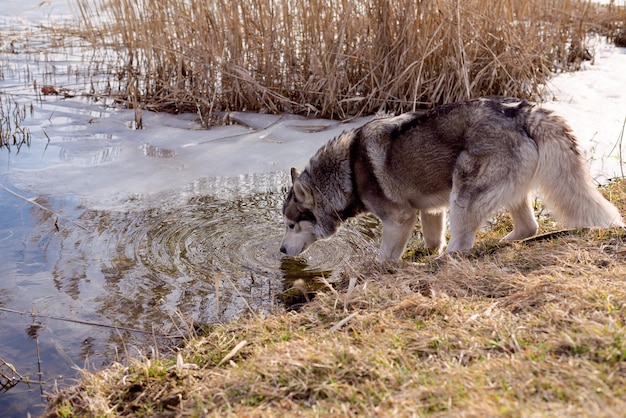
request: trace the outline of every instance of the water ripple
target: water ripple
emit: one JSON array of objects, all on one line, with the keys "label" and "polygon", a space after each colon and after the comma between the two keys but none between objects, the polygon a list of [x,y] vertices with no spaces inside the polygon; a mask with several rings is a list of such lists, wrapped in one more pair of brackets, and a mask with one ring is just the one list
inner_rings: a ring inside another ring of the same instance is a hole
[{"label": "water ripple", "polygon": [[[164,197],[161,206],[148,209],[122,212],[91,212],[83,216],[99,226],[97,236],[92,242],[92,251],[101,252],[106,265],[106,280],[115,282],[117,287],[125,291],[120,300],[126,298],[130,301],[157,300],[201,320],[231,319],[248,310],[271,311],[284,290],[290,287],[293,280],[300,278],[307,280],[375,255],[377,225],[368,217],[349,222],[334,238],[313,244],[305,254],[297,258],[285,257],[278,251],[284,228],[282,223],[281,208],[286,192],[285,178],[272,179],[256,177],[241,177],[235,183],[236,187],[224,187],[224,180],[211,180],[211,184],[197,184],[193,186],[194,192],[183,190],[174,195]],[[217,184],[221,185],[216,192],[212,188]]]}]

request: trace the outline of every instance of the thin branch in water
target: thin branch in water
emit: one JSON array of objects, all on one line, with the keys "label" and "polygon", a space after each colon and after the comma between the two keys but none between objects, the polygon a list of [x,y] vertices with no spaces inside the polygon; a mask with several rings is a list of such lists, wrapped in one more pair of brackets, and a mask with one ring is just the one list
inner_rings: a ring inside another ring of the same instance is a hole
[{"label": "thin branch in water", "polygon": [[5,392],[10,389],[18,383],[26,380],[16,369],[12,364],[6,361],[0,356],[0,389]]},{"label": "thin branch in water", "polygon": [[8,188],[1,183],[0,184],[0,188],[4,189],[7,192],[18,198],[23,200],[29,203],[34,205],[43,210],[53,214],[57,217],[57,220],[55,220],[55,226],[58,231],[58,218],[59,218],[64,219],[70,223],[88,232],[88,228],[72,220],[67,218],[60,215],[54,211],[36,202],[32,199],[27,198],[12,190]]},{"label": "thin branch in water", "polygon": [[43,318],[53,320],[75,323],[86,325],[113,329],[145,334],[154,335],[164,338],[184,338],[183,334],[177,335],[170,335],[158,333],[153,330],[149,331],[133,328],[115,325],[104,324],[95,322],[61,317],[26,312],[3,307],[0,307],[0,311],[22,315],[29,315],[35,318]]}]

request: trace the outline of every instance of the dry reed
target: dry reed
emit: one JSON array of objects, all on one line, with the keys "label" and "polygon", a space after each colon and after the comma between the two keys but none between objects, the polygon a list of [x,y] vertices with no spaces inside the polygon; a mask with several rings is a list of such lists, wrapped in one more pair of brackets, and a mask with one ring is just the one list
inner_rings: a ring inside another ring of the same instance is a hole
[{"label": "dry reed", "polygon": [[[0,148],[5,147],[10,151],[12,146],[16,146],[18,153],[22,145],[30,146],[31,136],[30,130],[22,124],[28,115],[26,105],[20,105],[11,95],[5,94],[0,94]],[[32,103],[30,110],[32,114]]]},{"label": "dry reed", "polygon": [[83,23],[83,34],[96,45],[117,48],[122,64],[118,75],[120,95],[135,107],[138,100],[149,109],[199,112],[202,119],[207,121],[212,112],[227,110],[249,110],[302,113],[341,119],[383,111],[399,112],[484,95],[507,95],[535,99],[540,86],[553,71],[567,68],[583,59],[587,35],[594,30],[614,34],[626,20],[625,7],[570,0],[526,0],[494,2],[486,0],[394,0],[194,0],[167,2],[155,0],[109,0],[103,10],[89,0],[77,0]]}]

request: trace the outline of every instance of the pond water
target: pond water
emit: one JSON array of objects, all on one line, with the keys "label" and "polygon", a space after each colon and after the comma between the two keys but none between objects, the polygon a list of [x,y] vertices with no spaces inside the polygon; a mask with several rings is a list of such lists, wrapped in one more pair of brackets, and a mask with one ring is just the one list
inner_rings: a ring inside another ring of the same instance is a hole
[{"label": "pond water", "polygon": [[[364,124],[365,118],[348,124],[283,115],[230,114],[236,124],[203,130],[195,115],[172,115],[143,112],[143,130],[134,129],[134,111],[116,108],[106,101],[82,98],[80,92],[103,80],[102,71],[93,73],[89,53],[78,44],[56,50],[32,23],[67,19],[70,11],[64,2],[0,1],[0,33],[2,37],[0,87],[4,115],[23,112],[18,121],[3,119],[3,126],[28,134],[28,144],[0,148],[0,409],[0,416],[21,416],[41,414],[47,391],[73,383],[79,368],[97,369],[128,355],[150,352],[150,346],[167,347],[178,340],[165,337],[184,333],[192,324],[217,323],[248,315],[262,315],[284,310],[293,300],[284,293],[300,278],[312,284],[316,276],[327,276],[338,267],[375,256],[379,225],[367,217],[350,223],[334,239],[312,247],[303,258],[282,258],[278,250],[282,234],[281,206],[289,185],[288,170],[291,164],[301,168],[320,145],[345,130]],[[43,95],[48,86],[55,88],[59,95]]]}]

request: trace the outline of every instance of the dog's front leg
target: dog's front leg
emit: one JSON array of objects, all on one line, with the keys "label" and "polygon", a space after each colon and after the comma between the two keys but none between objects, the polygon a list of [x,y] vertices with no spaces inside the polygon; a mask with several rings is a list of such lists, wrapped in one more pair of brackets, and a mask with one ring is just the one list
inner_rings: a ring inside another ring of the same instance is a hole
[{"label": "dog's front leg", "polygon": [[402,255],[405,249],[406,245],[414,227],[417,215],[415,209],[408,209],[395,212],[386,217],[382,221],[383,230],[382,237],[382,242],[378,259],[380,262],[393,261],[397,261]]}]

